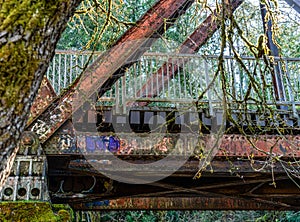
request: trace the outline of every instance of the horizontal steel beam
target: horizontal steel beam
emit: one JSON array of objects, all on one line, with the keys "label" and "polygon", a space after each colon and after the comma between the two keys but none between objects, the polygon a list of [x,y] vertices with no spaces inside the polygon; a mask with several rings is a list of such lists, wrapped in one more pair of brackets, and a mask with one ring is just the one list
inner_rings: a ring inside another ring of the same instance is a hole
[{"label": "horizontal steel beam", "polygon": [[73,204],[71,203],[72,208],[76,210],[90,210],[94,211],[101,210],[295,210],[295,207],[287,205],[284,207],[276,204],[275,201],[273,205],[271,201],[261,202],[254,199],[250,199],[248,200],[239,198],[217,197],[151,197],[133,198],[127,197],[129,198],[124,198],[109,200],[90,202],[91,203]]},{"label": "horizontal steel beam", "polygon": [[[103,210],[126,209],[159,209],[164,210],[179,209],[183,209],[223,210],[227,209],[236,210],[256,209],[265,210],[296,210],[300,208],[298,200],[300,196],[299,187],[295,184],[300,182],[296,177],[293,182],[289,176],[284,173],[284,170],[278,173],[275,164],[270,172],[253,170],[248,173],[244,173],[241,163],[248,164],[248,168],[255,167],[251,161],[233,161],[226,159],[222,161],[218,160],[214,160],[211,165],[211,172],[204,171],[200,179],[193,179],[191,173],[178,172],[164,179],[148,184],[131,184],[115,181],[102,175],[90,172],[76,171],[69,171],[69,174],[59,174],[59,171],[66,172],[66,169],[53,171],[53,166],[57,166],[54,155],[53,158],[48,159],[52,166],[49,164],[49,189],[51,192],[51,198],[53,203],[70,203],[75,209]],[[237,162],[242,167],[241,171],[232,169]],[[151,177],[151,175],[140,173],[145,177]],[[196,160],[192,166],[197,167]],[[198,204],[192,204],[193,200]],[[218,164],[218,168],[214,167]],[[142,200],[149,200],[145,202]]]},{"label": "horizontal steel beam", "polygon": [[[118,169],[118,172],[123,171],[125,175],[127,173],[145,176],[146,175],[151,176],[160,174],[158,170],[137,171],[133,172],[128,169],[124,169],[120,170],[120,167],[107,157],[99,160],[99,166],[97,170],[96,163],[97,159],[87,161],[87,160],[78,158],[72,161],[66,156],[51,155],[47,158],[52,161],[49,164],[49,176],[71,176],[90,175],[101,176],[101,169],[105,169],[108,173],[109,169],[112,173]],[[217,156],[210,163],[210,164],[207,168],[203,170],[203,174],[207,176],[211,175],[212,176],[230,176],[231,174],[252,175],[270,175],[272,172],[285,174],[285,168],[291,168],[298,169],[297,163],[284,164],[274,163],[268,165],[265,161],[256,159],[249,160],[245,158],[244,160],[237,160],[237,158],[231,158],[227,160]],[[190,159],[172,175],[175,177],[192,177],[197,173],[199,165],[199,160],[195,159]],[[154,162],[155,158],[147,160],[132,156],[131,158],[118,157],[123,160],[138,164],[149,164]],[[167,170],[168,164],[175,164],[167,161],[165,166]],[[256,171],[260,168],[259,172]],[[90,166],[92,162],[93,166]]]},{"label": "horizontal steel beam", "polygon": [[[63,134],[56,135],[43,147],[47,155],[56,154],[73,154],[82,153],[86,155],[93,155],[98,154],[101,156],[105,150],[115,153],[115,155],[135,156],[136,155],[154,156],[165,155],[172,151],[176,142],[176,136],[181,134],[181,138],[186,138],[178,151],[178,155],[185,153],[193,152],[194,147],[185,143],[199,140],[205,144],[211,139],[210,135],[203,135],[203,137],[196,138],[197,134],[189,134],[184,132],[165,134],[163,138],[170,138],[169,142],[165,145],[159,134],[157,135],[161,140],[161,146],[166,146],[166,150],[160,153],[160,147],[156,146],[157,149],[153,150],[153,148],[147,140],[156,138],[154,133],[150,138],[147,133],[143,134],[133,133],[118,133],[114,136],[111,132],[107,133],[90,132],[81,135],[77,131],[77,143],[71,142],[76,140],[71,135]],[[219,150],[216,155],[224,157],[228,156],[233,157],[262,157],[291,158],[291,159],[300,157],[300,135],[270,135],[248,136],[237,134],[226,134],[222,136]],[[116,142],[118,147],[113,148],[108,145],[104,147],[99,148],[98,145],[103,143],[107,140],[107,137]],[[132,149],[128,149],[127,145],[132,147]],[[135,140],[135,145],[130,144]],[[204,144],[203,149],[207,149]]]},{"label": "horizontal steel beam", "polygon": [[[199,179],[194,179],[191,177],[182,177],[175,175],[163,179],[159,181],[146,184],[131,184],[118,182],[105,177],[89,175],[66,176],[58,175],[49,175],[49,189],[51,192],[51,198],[54,203],[68,203],[83,207],[92,207],[103,206],[105,202],[123,198],[127,199],[128,197],[136,199],[146,198],[178,198],[179,201],[182,197],[189,198],[202,198],[207,200],[216,198],[225,201],[223,206],[214,203],[204,205],[196,206],[189,204],[190,209],[234,209],[249,208],[244,206],[240,206],[241,208],[230,206],[226,203],[225,199],[244,201],[253,201],[262,205],[267,203],[272,209],[299,209],[299,202],[296,200],[300,197],[299,189],[295,183],[299,183],[299,179],[295,178],[294,183],[287,175],[281,174],[267,174],[263,175],[258,173],[245,175],[241,174],[232,175],[228,174],[226,175],[210,173],[211,174],[205,174]],[[169,209],[173,209],[171,204]],[[136,206],[137,209],[141,209]]]}]

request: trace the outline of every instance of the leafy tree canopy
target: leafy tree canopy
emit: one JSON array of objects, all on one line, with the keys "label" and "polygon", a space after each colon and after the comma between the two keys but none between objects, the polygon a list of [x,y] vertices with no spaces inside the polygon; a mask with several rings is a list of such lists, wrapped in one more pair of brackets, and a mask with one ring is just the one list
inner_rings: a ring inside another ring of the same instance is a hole
[{"label": "leafy tree canopy", "polygon": [[[88,50],[92,50],[103,51],[108,49],[111,45],[117,39],[145,13],[156,0],[121,1],[89,0],[84,0],[69,23],[58,44],[57,49]],[[275,27],[274,32],[277,43],[281,50],[282,56],[293,57],[300,57],[300,46],[299,42],[300,34],[299,28],[300,21],[299,14],[293,9],[283,0],[278,0],[278,11],[274,12],[276,16],[273,21]],[[215,1],[200,1],[195,4],[179,19],[175,23],[150,50],[154,51],[161,50],[161,45],[165,45],[171,52],[190,35],[193,31],[207,16],[215,7]],[[252,44],[256,44],[259,36],[264,33],[262,20],[259,5],[259,1],[254,1],[246,0],[244,4],[236,11],[235,18],[244,35]],[[220,31],[217,31],[211,39],[199,50],[199,54],[219,54],[221,41]],[[233,36],[234,45],[241,55],[251,55],[251,52],[236,30]],[[230,54],[230,48],[227,44],[227,53]],[[231,26],[228,20],[226,26]],[[166,21],[166,25],[170,21]]]}]

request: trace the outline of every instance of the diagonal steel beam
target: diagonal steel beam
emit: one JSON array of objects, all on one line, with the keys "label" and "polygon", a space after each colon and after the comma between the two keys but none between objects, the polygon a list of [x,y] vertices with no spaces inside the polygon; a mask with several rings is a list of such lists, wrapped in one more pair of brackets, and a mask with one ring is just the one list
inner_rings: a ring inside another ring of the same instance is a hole
[{"label": "diagonal steel beam", "polygon": [[33,103],[31,108],[30,115],[28,123],[29,124],[42,113],[51,102],[56,98],[56,94],[50,82],[47,77],[44,77],[41,84],[40,89],[39,87],[38,93]]},{"label": "diagonal steel beam", "polygon": [[[221,22],[220,18],[221,16],[220,12],[215,11],[207,17],[189,37],[185,40],[179,48],[178,52],[184,54],[194,54],[198,51],[200,47],[204,45],[220,26]],[[170,59],[165,63],[164,63],[160,69],[156,73],[152,74],[148,80],[141,88],[137,93],[137,97],[154,97],[158,95],[161,91],[163,87],[163,83],[167,83],[169,79],[174,77],[178,72],[180,66],[184,63],[188,61],[188,59],[184,60],[176,60],[175,65],[171,66],[172,61],[175,61]],[[242,4],[243,0],[232,0],[225,6],[227,13],[232,13]],[[140,102],[139,105],[147,105],[147,102]],[[146,96],[146,91],[148,93]],[[132,105],[131,103],[127,105]]]},{"label": "diagonal steel beam", "polygon": [[126,66],[131,59],[140,57],[148,48],[153,43],[153,39],[165,31],[165,23],[166,19],[173,21],[185,12],[195,0],[160,0],[132,27],[126,32],[122,36],[113,46],[109,51],[102,55],[83,73],[82,77],[76,80],[67,92],[66,92],[55,101],[34,121],[27,127],[27,130],[35,131],[38,135],[42,143],[46,141],[65,121],[71,117],[72,113],[76,110],[88,99],[97,93],[100,88],[100,96],[113,85],[117,79],[121,77],[120,72],[122,67]]},{"label": "diagonal steel beam", "polygon": [[299,13],[300,13],[300,0],[285,0],[287,3]]}]

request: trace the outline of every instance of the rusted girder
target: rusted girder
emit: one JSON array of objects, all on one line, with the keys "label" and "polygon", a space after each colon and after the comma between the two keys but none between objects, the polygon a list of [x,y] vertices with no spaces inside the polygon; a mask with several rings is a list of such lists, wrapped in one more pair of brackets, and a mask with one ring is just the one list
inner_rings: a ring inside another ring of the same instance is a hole
[{"label": "rusted girder", "polygon": [[[84,175],[89,175],[100,176],[102,170],[109,171],[112,173],[122,171],[124,175],[129,174],[141,178],[146,176],[149,177],[157,176],[160,172],[156,169],[151,171],[147,168],[147,172],[144,170],[134,172],[130,169],[122,168],[109,156],[107,158],[103,157],[99,158],[98,165],[97,164],[97,157],[90,162],[84,159],[76,159],[70,161],[69,157],[64,156],[65,159],[59,156],[52,156],[52,155],[47,158],[54,163],[49,163],[49,176]],[[265,161],[261,159],[254,158],[250,160],[244,158],[242,161],[241,157],[231,157],[227,159],[223,157],[217,156],[212,160],[206,169],[202,170],[202,174],[211,174],[211,176],[228,175],[226,176],[235,175],[244,175],[242,176],[253,175],[257,176],[266,175],[270,175],[272,172],[278,174],[285,174],[285,170],[288,168],[298,169],[297,162],[288,164],[284,163]],[[193,178],[197,173],[199,166],[199,161],[195,158],[191,158],[172,175],[173,177],[182,178],[182,177],[189,178]],[[130,159],[128,158],[118,156],[118,158],[132,163],[141,164],[152,164],[156,159],[148,160],[144,157],[130,156]],[[166,170],[170,164],[174,164],[178,162],[174,156],[174,160],[166,161],[165,168]],[[259,172],[255,171],[260,168]],[[89,163],[93,163],[93,166]]]},{"label": "rusted girder", "polygon": [[[86,70],[81,78],[74,82],[67,92],[55,101],[34,121],[27,127],[27,130],[35,131],[39,136],[42,143],[46,141],[67,119],[71,117],[72,113],[77,109],[90,97],[100,90],[100,94],[102,94],[110,88],[114,84],[117,79],[121,77],[120,72],[122,66],[127,67],[132,58],[139,58],[148,48],[153,42],[153,38],[157,37],[157,34],[161,34],[165,31],[164,26],[166,19],[174,20],[185,12],[193,2],[193,0],[160,0],[132,27],[126,32],[122,36],[113,46],[109,51],[103,54]],[[73,100],[77,100],[74,105]]]},{"label": "rusted girder", "polygon": [[219,151],[216,156],[243,156],[260,157],[273,156],[289,158],[300,158],[300,135],[273,135],[251,136],[246,137],[242,135],[231,134],[233,135],[225,135],[223,136]]},{"label": "rusted girder", "polygon": [[[167,155],[174,147],[174,141],[172,137],[177,135],[165,135],[166,141],[168,139],[172,142],[164,144],[162,139],[163,152],[159,152],[160,148],[155,149],[147,142],[148,138],[144,135],[143,139],[139,142],[135,141],[136,135],[130,140],[130,132],[127,136],[125,134],[114,136],[104,136],[97,133],[89,133],[82,135],[77,135],[77,142],[71,150],[71,147],[66,147],[65,144],[69,144],[70,137],[66,137],[63,135],[54,136],[50,143],[45,145],[44,149],[47,155],[66,154],[75,154],[82,153],[88,155],[100,154],[101,156],[108,151],[121,156],[132,156],[133,158],[139,156],[148,156],[152,157],[162,155]],[[269,156],[285,158],[300,158],[300,135],[272,135],[248,136],[237,134],[226,134],[222,136],[219,150],[216,156],[223,157],[267,157]],[[190,140],[186,140],[187,144],[183,143],[178,155],[184,152],[192,153],[195,148],[189,145]],[[98,147],[100,143],[104,145],[108,137],[120,145],[112,149],[109,144],[105,145],[107,147]],[[206,150],[205,145],[209,141],[210,136],[202,136],[204,146],[202,150]],[[191,141],[195,139],[191,137]]]},{"label": "rusted girder", "polygon": [[[198,51],[201,46],[203,46],[219,27],[221,22],[222,16],[222,9],[219,13],[216,9],[214,12],[207,17],[200,25],[182,44],[179,48],[178,53],[190,54],[194,54]],[[137,96],[142,97],[154,97],[158,95],[161,91],[164,85],[158,83],[163,83],[167,84],[168,82],[167,80],[176,76],[180,67],[189,60],[188,58],[179,60],[170,59],[165,63],[162,66],[155,74],[151,75],[152,76],[141,88],[137,93]],[[225,6],[227,14],[232,13],[242,4],[243,0],[232,0]],[[140,102],[139,105],[146,105],[148,102]],[[168,65],[175,62],[176,65]],[[146,91],[148,93],[146,96]]]},{"label": "rusted girder", "polygon": [[71,204],[72,208],[76,210],[91,210],[95,211],[100,210],[280,210],[295,209],[292,207],[286,206],[285,208],[281,206],[276,206],[276,202],[273,206],[270,202],[260,202],[253,199],[232,198],[224,197],[182,197],[145,197],[137,198],[139,197],[131,198],[129,197],[109,200],[97,201],[87,203],[75,204]]},{"label": "rusted girder", "polygon": [[[265,173],[254,171],[249,174],[242,173],[220,172],[205,172],[200,179],[194,179],[190,176],[183,177],[177,174],[149,184],[132,184],[117,182],[99,174],[68,174],[63,175],[59,174],[49,174],[49,189],[51,192],[51,198],[54,203],[68,203],[81,208],[90,208],[90,210],[113,209],[117,206],[115,201],[119,200],[118,209],[143,209],[147,208],[156,209],[176,209],[185,206],[183,209],[213,209],[217,210],[224,209],[257,209],[251,203],[256,203],[260,205],[261,209],[299,209],[299,189],[296,183],[299,183],[299,179],[294,178],[294,183],[288,176],[283,173]],[[123,205],[121,199],[125,200],[130,203],[128,197],[140,199],[154,198],[158,200],[161,208],[154,204],[151,208],[146,202],[134,206]],[[189,203],[181,205],[179,203],[172,203],[172,199],[175,198],[179,201],[183,198],[201,198],[207,202],[200,202],[196,205]],[[248,204],[233,205],[235,201]],[[93,188],[87,192],[87,188]],[[170,202],[165,198],[170,198]],[[216,198],[220,201],[215,202]]]},{"label": "rusted girder", "polygon": [[[79,152],[69,155],[48,155],[49,167],[49,188],[53,195],[52,202],[63,203],[69,203],[79,209],[99,210],[116,209],[186,209],[216,209],[239,209],[294,210],[299,209],[299,187],[293,182],[300,183],[296,175],[299,170],[298,162],[300,153],[299,152],[300,136],[288,136],[284,138],[277,136],[263,136],[250,138],[250,143],[243,135],[224,135],[220,150],[207,168],[203,170],[201,178],[196,180],[192,179],[198,169],[199,161],[195,158],[191,158],[176,172],[160,181],[145,185],[124,184],[116,181],[112,183],[108,192],[103,193],[103,185],[102,180],[106,178],[100,171],[104,169],[113,172],[117,169],[119,174],[121,170],[123,175],[134,175],[142,177],[150,177],[159,174],[160,170],[156,169],[149,171],[134,171],[124,168],[120,168],[111,156],[97,150],[86,153]],[[144,156],[130,155],[117,156],[121,159],[138,164],[155,162],[155,155]],[[135,201],[131,206],[121,204],[122,200],[129,202],[128,196],[134,197]],[[171,161],[176,161],[176,154],[174,158],[167,161],[161,170],[166,170]],[[251,143],[255,144],[262,151],[258,151],[252,147]],[[194,205],[192,200],[196,201],[199,199],[205,201]],[[180,201],[182,197],[192,198],[191,202],[187,200]],[[86,191],[88,187],[96,187],[88,193]],[[116,207],[116,198],[121,201]],[[87,156],[91,163],[85,160]],[[287,170],[292,175],[286,175]],[[142,201],[149,198],[149,202]],[[269,156],[274,158],[264,158]],[[60,192],[62,189],[66,193]]]},{"label": "rusted girder", "polygon": [[34,119],[42,113],[51,102],[55,99],[56,95],[56,94],[51,84],[47,78],[48,77],[44,77],[42,81],[41,85],[38,91],[38,93],[35,99],[31,108],[31,110],[29,120],[27,124],[29,125]]}]

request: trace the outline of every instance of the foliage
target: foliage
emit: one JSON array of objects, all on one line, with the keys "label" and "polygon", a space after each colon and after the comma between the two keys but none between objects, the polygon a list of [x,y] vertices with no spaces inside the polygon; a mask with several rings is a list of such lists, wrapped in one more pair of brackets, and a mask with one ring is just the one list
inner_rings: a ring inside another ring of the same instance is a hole
[{"label": "foliage", "polygon": [[300,46],[299,42],[300,36],[300,32],[299,28],[300,22],[300,18],[299,13],[296,13],[294,9],[289,8],[285,2],[280,2],[280,7],[282,8],[281,12],[281,16],[279,18],[279,40],[278,40],[281,47],[282,54],[287,57],[294,57],[299,58],[300,56]]},{"label": "foliage", "polygon": [[74,16],[68,24],[67,28],[63,34],[56,48],[59,49],[93,50],[102,51],[106,50],[131,26],[133,26],[138,19],[155,1],[153,0],[124,1],[116,0],[84,0],[80,6]]},{"label": "foliage", "polygon": [[50,203],[46,202],[33,202],[23,201],[25,202],[20,201],[16,202],[2,202],[0,205],[0,221],[18,221],[27,222],[25,221],[32,222],[44,221],[55,222],[65,222],[72,221],[72,210],[68,206],[64,205],[53,205],[51,209]]},{"label": "foliage", "polygon": [[[277,39],[278,45],[281,50],[282,56],[287,57],[294,57],[298,58],[300,54],[299,41],[300,36],[299,29],[299,24],[300,18],[297,12],[290,8],[289,8],[287,3],[282,0],[270,2],[278,2],[278,7],[274,13],[276,13],[276,20],[274,20],[276,27],[275,34]],[[255,45],[259,36],[264,33],[262,20],[259,6],[258,1],[245,1],[237,10],[235,14],[235,18],[241,29],[244,35],[248,41]],[[199,54],[213,54],[218,55],[220,52],[221,39],[220,37],[221,33],[219,31],[208,41],[206,45],[199,50]],[[252,56],[251,52],[245,42],[241,39],[239,34],[235,32],[236,33],[232,36],[235,48],[239,53],[241,55],[247,55]],[[226,45],[225,53],[228,55],[232,54],[232,51],[230,51],[230,46]]]},{"label": "foliage", "polygon": [[[220,17],[215,18],[221,20],[220,30],[207,44],[203,49],[204,54],[214,48],[214,52],[218,54],[218,63],[214,77],[210,85],[199,96],[198,101],[202,100],[209,89],[215,90],[214,83],[221,82],[221,91],[219,94],[222,99],[221,107],[225,112],[223,119],[225,119],[236,127],[238,132],[248,138],[252,135],[264,135],[268,133],[276,134],[285,141],[287,135],[293,134],[291,130],[286,130],[287,125],[282,116],[276,114],[279,109],[287,109],[291,110],[291,107],[283,107],[278,105],[278,101],[287,101],[291,102],[293,97],[296,93],[292,95],[288,91],[287,82],[293,82],[288,73],[281,74],[280,72],[285,72],[286,65],[279,65],[283,63],[280,59],[274,59],[274,56],[284,55],[298,55],[294,51],[282,49],[281,41],[287,36],[282,37],[282,33],[290,32],[292,39],[293,33],[281,24],[284,19],[281,15],[279,8],[278,1],[274,0],[262,1],[261,8],[265,8],[266,12],[265,21],[272,25],[270,28],[271,34],[267,32],[267,25],[262,23],[259,4],[246,1],[234,14],[230,14],[227,20],[225,11],[222,12]],[[291,169],[287,169],[288,164],[278,156],[273,156],[271,146],[270,151],[263,151],[256,147],[254,143],[249,140],[253,150],[266,154],[265,164],[268,165],[278,162],[284,167],[289,177],[299,177],[298,172],[291,174],[289,173]],[[260,115],[269,121],[263,128],[254,123],[250,116],[250,110],[255,111],[256,115]],[[233,71],[237,66],[239,71],[236,73],[227,71],[228,67],[226,63],[225,56],[232,56],[235,62],[232,67]],[[246,55],[253,57],[254,64],[250,65],[241,57]],[[285,84],[282,91],[277,87]],[[239,110],[240,115],[236,116],[234,112]],[[272,41],[275,46],[274,48],[269,47]],[[296,144],[289,145],[296,150]],[[281,54],[276,54],[276,46]],[[216,41],[220,43],[215,48]],[[225,133],[230,133],[229,127]],[[292,73],[298,70],[289,71]],[[202,169],[199,169],[199,175]],[[292,23],[295,21],[288,21]]]},{"label": "foliage", "polygon": [[226,221],[237,222],[243,221],[248,222],[269,222],[273,221],[280,222],[288,222],[298,221],[300,216],[300,212],[286,211],[221,211],[176,211],[172,210],[170,211],[121,211],[99,212],[76,212],[76,221],[80,221],[84,219],[92,221],[125,221],[132,222],[136,221],[147,222],[158,222],[162,221],[171,222],[179,222],[183,221],[196,222],[200,221],[215,222],[222,222]]}]

